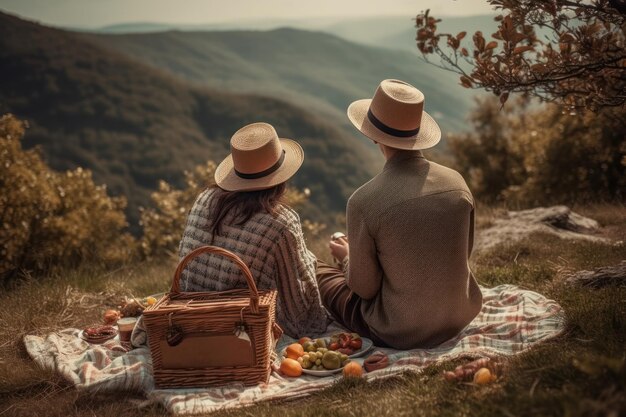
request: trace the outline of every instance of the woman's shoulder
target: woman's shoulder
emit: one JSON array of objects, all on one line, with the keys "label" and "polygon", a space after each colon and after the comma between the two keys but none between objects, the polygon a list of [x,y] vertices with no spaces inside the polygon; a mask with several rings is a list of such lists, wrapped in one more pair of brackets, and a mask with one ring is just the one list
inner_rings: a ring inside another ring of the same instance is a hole
[{"label": "woman's shoulder", "polygon": [[213,196],[215,194],[215,190],[211,188],[206,188],[197,195],[192,205],[191,210],[192,211],[202,208],[208,207]]}]

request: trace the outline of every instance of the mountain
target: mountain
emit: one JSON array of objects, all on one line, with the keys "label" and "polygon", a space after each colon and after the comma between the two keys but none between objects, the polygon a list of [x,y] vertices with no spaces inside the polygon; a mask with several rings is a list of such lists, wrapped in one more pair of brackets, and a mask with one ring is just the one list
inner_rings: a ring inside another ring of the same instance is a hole
[{"label": "mountain", "polygon": [[[111,25],[90,30],[90,32],[106,34],[119,34],[150,33],[172,31],[222,31],[245,30],[271,30],[283,27],[312,31],[319,31],[335,35],[349,41],[366,45],[382,47],[390,49],[403,49],[418,54],[415,41],[416,33],[414,15],[403,15],[401,16],[378,16],[351,18],[275,19],[240,21],[200,24],[196,25],[147,22],[134,22]],[[456,34],[461,31],[466,31],[471,34],[480,29],[484,34],[492,34],[496,29],[498,24],[494,21],[495,11],[493,15],[455,16],[435,16],[442,20],[438,25],[439,31]]]},{"label": "mountain", "polygon": [[426,109],[438,120],[444,132],[464,130],[465,126],[464,117],[471,105],[472,92],[460,87],[457,76],[420,61],[416,53],[379,48],[351,42],[327,33],[283,28],[266,31],[241,30],[237,31],[193,32],[173,31],[145,34],[104,35],[84,34],[85,38],[124,53],[149,65],[196,84],[233,92],[250,92],[277,97],[308,109],[353,134],[354,130],[349,124],[345,115],[346,107],[355,99],[371,97],[380,80],[387,78],[398,78],[414,84],[426,94]]},{"label": "mountain", "polygon": [[74,30],[97,33],[116,34],[143,33],[151,33],[176,30],[179,31],[221,31],[244,30],[270,30],[282,27],[288,27],[307,30],[318,30],[322,28],[337,23],[343,19],[337,18],[329,18],[283,19],[277,18],[275,19],[242,19],[235,21],[228,21],[212,23],[196,24],[176,24],[161,22],[130,22],[114,24],[93,29],[75,28],[71,28]]},{"label": "mountain", "polygon": [[181,184],[184,170],[210,159],[220,161],[228,152],[229,137],[241,126],[256,121],[266,121],[273,124],[281,136],[296,139],[305,149],[306,161],[294,180],[296,185],[311,188],[312,194],[308,215],[324,221],[333,213],[344,210],[346,197],[380,168],[365,140],[356,140],[315,113],[278,99],[253,94],[231,93],[193,85],[90,40],[84,35],[50,28],[0,13],[0,113],[11,112],[31,124],[25,139],[25,147],[40,146],[49,164],[55,169],[67,169],[80,166],[93,170],[97,182],[107,184],[112,193],[125,195],[129,201],[128,215],[136,226],[139,206],[150,204],[149,196],[161,178],[177,186]]},{"label": "mountain", "polygon": [[[132,22],[115,24],[89,30],[81,29],[77,30],[99,33],[112,34],[151,33],[169,31],[222,31],[245,30],[271,30],[283,27],[313,31],[320,31],[335,35],[351,41],[368,45],[380,46],[393,49],[408,49],[415,51],[415,38],[414,17],[420,9],[416,8],[415,15],[377,16],[351,18],[343,17],[308,18],[304,19],[273,19],[228,21],[216,23],[194,24],[181,24],[158,22]],[[493,19],[496,13],[490,15],[458,16],[435,15],[442,21],[437,25],[441,31],[458,33],[465,30],[471,33],[479,29],[485,33],[491,33],[497,26]]]},{"label": "mountain", "polygon": [[[419,55],[416,45],[416,32],[414,16],[394,16],[390,17],[379,17],[347,19],[319,28],[324,31],[354,42],[388,48],[406,50]],[[442,20],[438,25],[438,32],[456,34],[462,31],[467,31],[469,35],[479,30],[488,35],[496,31],[497,25],[492,15],[462,16],[434,16]]]}]

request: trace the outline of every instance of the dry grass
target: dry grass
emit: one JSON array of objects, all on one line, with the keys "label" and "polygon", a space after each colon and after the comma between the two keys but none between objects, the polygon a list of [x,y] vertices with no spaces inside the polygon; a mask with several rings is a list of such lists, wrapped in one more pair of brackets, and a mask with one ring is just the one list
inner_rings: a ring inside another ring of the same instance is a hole
[{"label": "dry grass", "polygon": [[[174,264],[170,262],[162,265],[141,265],[133,267],[125,267],[112,271],[104,271],[99,268],[85,267],[37,280],[31,277],[0,294],[0,415],[31,416],[37,415],[62,416],[125,415],[120,404],[130,405],[129,400],[138,400],[143,397],[122,394],[122,402],[113,402],[111,395],[96,396],[79,392],[58,376],[39,368],[29,359],[21,342],[23,336],[27,334],[45,334],[66,327],[84,327],[92,323],[100,322],[104,310],[118,305],[123,296],[133,294],[148,294],[167,290]],[[135,415],[134,411],[129,410],[128,415]]]},{"label": "dry grass", "polygon": [[[485,285],[511,283],[536,290],[556,299],[563,305],[568,317],[568,330],[566,335],[510,359],[506,373],[496,383],[482,387],[466,384],[448,384],[440,377],[441,371],[455,367],[457,362],[448,362],[427,368],[421,375],[410,374],[390,380],[366,384],[361,381],[342,381],[312,397],[294,402],[261,404],[244,409],[215,413],[219,416],[358,416],[367,415],[468,416],[472,415],[491,416],[531,415],[552,416],[589,416],[626,415],[626,288],[591,290],[565,287],[563,277],[570,271],[612,264],[626,258],[626,246],[564,241],[550,236],[538,236],[473,257],[473,266],[479,281]],[[162,265],[141,265],[110,272],[88,268],[38,280],[30,280],[0,295],[0,416],[162,416],[166,412],[159,406],[137,407],[144,397],[131,393],[92,395],[78,391],[51,373],[38,369],[29,359],[19,341],[23,334],[43,334],[60,327],[82,326],[97,320],[106,306],[114,306],[119,298],[130,293],[143,295],[167,289],[174,265],[170,262]],[[603,232],[615,237],[626,236],[626,210],[622,207],[602,206],[575,208],[582,214],[598,219],[603,226]],[[493,211],[479,221],[488,222]],[[317,242],[320,251],[326,244]]]}]

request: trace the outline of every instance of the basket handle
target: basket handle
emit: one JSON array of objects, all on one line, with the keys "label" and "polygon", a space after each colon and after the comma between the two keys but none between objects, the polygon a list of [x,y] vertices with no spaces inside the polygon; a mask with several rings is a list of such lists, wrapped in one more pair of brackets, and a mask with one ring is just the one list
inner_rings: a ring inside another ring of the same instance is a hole
[{"label": "basket handle", "polygon": [[218,254],[230,259],[238,266],[245,276],[250,292],[250,308],[254,313],[258,313],[259,299],[258,290],[250,270],[240,257],[233,253],[225,249],[214,246],[202,246],[192,251],[188,254],[180,261],[174,274],[174,278],[170,292],[176,294],[180,293],[180,278],[183,271],[190,261],[201,254],[208,253]]}]

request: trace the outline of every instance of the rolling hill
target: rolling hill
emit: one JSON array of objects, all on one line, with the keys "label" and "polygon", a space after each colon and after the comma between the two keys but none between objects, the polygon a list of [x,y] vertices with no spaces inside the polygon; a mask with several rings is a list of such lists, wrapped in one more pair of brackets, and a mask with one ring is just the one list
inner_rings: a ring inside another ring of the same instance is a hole
[{"label": "rolling hill", "polygon": [[471,105],[472,93],[461,87],[456,76],[420,61],[415,53],[357,44],[327,33],[283,28],[266,31],[252,31],[248,30],[204,32],[173,31],[145,34],[84,34],[88,39],[119,51],[152,66],[199,85],[235,92],[252,92],[277,97],[311,110],[352,134],[354,133],[345,116],[346,107],[355,99],[371,97],[380,80],[387,78],[399,78],[417,86],[426,94],[426,109],[435,116],[445,132],[463,130],[466,126],[463,118]]},{"label": "rolling hill", "polygon": [[[293,19],[270,19],[198,24],[194,25],[150,22],[133,22],[117,24],[93,29],[90,32],[114,34],[149,33],[172,31],[185,31],[190,32],[209,31],[258,30],[270,30],[284,27],[312,31],[319,31],[335,35],[352,42],[392,49],[402,49],[412,52],[417,53],[415,41],[414,15],[399,15],[395,16],[348,17]],[[492,15],[458,16],[435,15],[442,20],[438,25],[440,31],[455,33],[465,30],[469,33],[480,30],[488,34],[493,32],[497,26],[493,19],[496,14],[495,10]],[[416,6],[415,15],[419,12],[420,8]]]},{"label": "rolling hill", "polygon": [[149,204],[149,196],[160,178],[177,185],[181,183],[184,170],[209,159],[220,160],[227,154],[229,137],[240,127],[250,122],[265,121],[273,124],[281,136],[294,138],[304,146],[306,157],[305,164],[294,180],[295,184],[312,189],[312,202],[306,214],[318,219],[344,209],[346,197],[378,168],[366,141],[357,141],[314,113],[281,100],[252,94],[230,93],[192,85],[75,33],[53,29],[0,13],[0,113],[11,112],[31,124],[25,140],[26,147],[40,145],[49,164],[58,170],[81,166],[93,170],[96,181],[108,185],[113,194],[124,194],[129,200],[128,214],[135,225],[139,206]]},{"label": "rolling hill", "polygon": [[[323,26],[319,29],[351,41],[380,47],[402,49],[417,54],[419,53],[416,46],[416,32],[414,16],[394,16],[390,17],[377,17],[348,19]],[[451,16],[434,16],[442,20],[437,26],[439,32],[456,34],[461,31],[467,31],[469,35],[480,29],[484,34],[492,34],[497,28],[497,24],[491,15],[480,15],[463,17]]]}]

